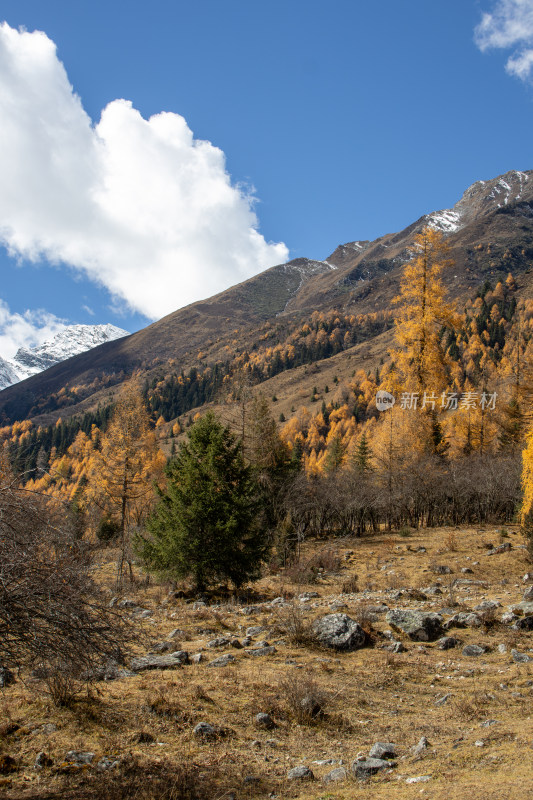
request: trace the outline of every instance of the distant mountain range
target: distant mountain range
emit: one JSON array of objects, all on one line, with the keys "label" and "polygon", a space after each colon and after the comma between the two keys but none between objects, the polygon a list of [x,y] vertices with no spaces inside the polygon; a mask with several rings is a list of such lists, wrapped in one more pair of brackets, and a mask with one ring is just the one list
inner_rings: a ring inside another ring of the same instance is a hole
[{"label": "distant mountain range", "polygon": [[43,371],[65,360],[97,346],[105,342],[128,336],[128,332],[110,324],[100,325],[85,325],[80,324],[68,326],[49,340],[38,346],[32,347],[20,347],[13,358],[0,358],[0,390]]},{"label": "distant mountain range", "polygon": [[[451,209],[428,213],[399,232],[386,234],[373,241],[353,241],[339,246],[323,261],[299,258],[271,268],[215,296],[180,309],[140,331],[77,355],[0,392],[0,425],[29,417],[44,425],[106,404],[121,384],[135,372],[147,387],[174,375],[178,392],[182,370],[204,370],[230,364],[237,352],[251,351],[274,345],[316,311],[327,314],[333,310],[355,316],[390,311],[392,298],[398,293],[401,276],[416,234],[429,224],[445,233],[453,263],[442,273],[450,298],[462,306],[486,280],[496,284],[511,272],[517,281],[519,297],[533,297],[533,171],[512,171],[492,179],[473,183]],[[361,366],[368,370],[368,349],[378,365],[390,344],[390,331],[378,330],[367,347],[360,345],[334,356],[338,371],[344,362],[348,375]],[[295,379],[291,390],[298,394],[299,371],[286,369],[286,380]],[[270,395],[279,394],[278,382],[263,388]],[[188,408],[193,408],[196,397],[192,391]]]}]

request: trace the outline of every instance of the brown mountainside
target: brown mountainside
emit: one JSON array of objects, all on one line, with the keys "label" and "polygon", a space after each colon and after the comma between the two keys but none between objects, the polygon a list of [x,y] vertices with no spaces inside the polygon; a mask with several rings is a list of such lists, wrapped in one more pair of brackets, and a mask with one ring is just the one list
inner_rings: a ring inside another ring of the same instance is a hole
[{"label": "brown mountainside", "polygon": [[455,265],[444,275],[451,296],[464,301],[487,279],[495,282],[512,271],[523,295],[530,296],[533,284],[533,171],[513,171],[489,181],[479,181],[471,186],[453,208],[424,216],[400,232],[387,234],[373,241],[352,242],[339,246],[324,262],[300,258],[272,268],[209,299],[182,308],[129,337],[107,343],[67,360],[0,393],[0,424],[36,416],[48,396],[66,392],[69,398],[60,409],[40,417],[40,421],[49,422],[60,415],[66,417],[108,401],[111,387],[118,385],[136,371],[147,377],[169,364],[176,371],[197,365],[201,356],[203,363],[212,363],[231,352],[235,338],[252,348],[257,342],[257,332],[269,323],[293,325],[314,311],[336,310],[356,314],[389,310],[391,300],[397,293],[402,268],[415,235],[428,223],[446,233]]}]

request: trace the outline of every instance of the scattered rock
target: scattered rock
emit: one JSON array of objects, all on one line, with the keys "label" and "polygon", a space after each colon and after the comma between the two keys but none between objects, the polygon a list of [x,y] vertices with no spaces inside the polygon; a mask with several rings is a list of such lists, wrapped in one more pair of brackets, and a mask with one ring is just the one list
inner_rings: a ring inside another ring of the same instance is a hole
[{"label": "scattered rock", "polygon": [[462,655],[468,657],[477,657],[482,655],[488,652],[488,647],[484,645],[469,644],[464,647],[462,651]]},{"label": "scattered rock", "polygon": [[131,663],[131,668],[134,673],[147,670],[158,669],[162,670],[179,668],[183,664],[189,663],[189,655],[187,651],[180,650],[168,655],[147,655],[142,657],[134,658]]},{"label": "scattered rock", "polygon": [[90,765],[94,759],[95,755],[93,752],[85,751],[78,751],[72,750],[67,752],[63,760],[68,763],[82,765]]},{"label": "scattered rock", "polygon": [[509,542],[505,542],[498,546],[493,548],[487,552],[487,555],[492,555],[499,554],[510,551],[511,549],[511,545]]},{"label": "scattered rock", "polygon": [[314,591],[311,591],[300,594],[298,598],[300,602],[307,602],[312,599],[316,598],[320,597],[319,596],[318,592]]},{"label": "scattered rock", "polygon": [[423,783],[427,782],[432,779],[430,775],[422,775],[424,776],[420,776],[410,777],[405,780],[406,784],[412,784]]},{"label": "scattered rock", "polygon": [[521,617],[517,619],[513,626],[514,629],[518,630],[533,631],[533,615],[528,615],[530,616]]},{"label": "scattered rock", "polygon": [[481,603],[474,607],[474,611],[482,611],[480,612],[489,611],[493,611],[502,606],[498,601],[489,600],[485,600],[481,602]]},{"label": "scattered rock", "polygon": [[382,770],[396,767],[396,762],[383,759],[369,757],[356,760],[352,764],[351,768],[353,773],[357,779],[366,779],[372,775]]},{"label": "scattered rock", "polygon": [[299,766],[293,768],[288,771],[287,776],[287,780],[314,780],[314,775],[312,771],[309,767],[305,766]]},{"label": "scattered rock", "polygon": [[482,623],[481,617],[477,614],[473,612],[459,612],[445,622],[443,626],[446,631],[453,627],[463,628],[468,627],[481,627]]},{"label": "scattered rock", "polygon": [[344,613],[329,614],[315,621],[313,628],[319,642],[325,646],[339,650],[353,651],[363,646],[366,640],[366,635],[362,627],[356,622]]},{"label": "scattered rock", "polygon": [[246,637],[253,637],[263,632],[267,629],[263,626],[258,625],[256,626],[251,626],[246,629]]},{"label": "scattered rock", "polygon": [[195,736],[205,741],[212,740],[216,738],[217,734],[215,727],[210,724],[206,722],[200,722],[194,727],[193,732]]},{"label": "scattered rock", "polygon": [[112,757],[104,756],[98,762],[96,766],[99,771],[104,771],[118,767],[120,763],[119,759]]},{"label": "scattered rock", "polygon": [[391,743],[376,742],[372,747],[369,753],[369,758],[384,759],[393,759],[397,757],[396,744]]},{"label": "scattered rock", "polygon": [[407,652],[407,648],[403,644],[403,643],[399,641],[395,641],[390,644],[384,646],[383,649],[393,653],[400,653]]},{"label": "scattered rock", "polygon": [[119,608],[128,609],[138,609],[138,604],[134,601],[126,598],[118,602],[118,606]]},{"label": "scattered rock", "polygon": [[524,591],[523,598],[524,601],[533,601],[533,585],[531,585]]},{"label": "scattered rock", "polygon": [[533,615],[533,602],[524,602],[524,601],[512,606],[511,606],[509,610],[514,613],[521,616],[526,616]]},{"label": "scattered rock", "polygon": [[179,638],[183,638],[186,636],[186,632],[184,630],[177,628],[176,627],[173,631],[168,634],[168,638],[170,639]]},{"label": "scattered rock", "polygon": [[448,574],[452,574],[452,570],[449,566],[445,565],[434,565],[431,567],[431,571],[435,574],[442,574],[440,575]]},{"label": "scattered rock", "polygon": [[337,782],[347,779],[347,773],[345,767],[337,767],[324,776],[323,782],[327,784],[333,782]]},{"label": "scattered rock", "polygon": [[533,583],[533,572],[527,572],[523,577],[522,579],[524,583]]},{"label": "scattered rock", "polygon": [[471,568],[467,567],[463,567],[462,569],[461,567],[461,573],[466,574],[473,574],[473,570]]},{"label": "scattered rock", "polygon": [[273,646],[262,646],[264,647],[249,648],[244,651],[249,655],[257,657],[260,656],[264,656],[273,654],[277,652],[276,648]]},{"label": "scattered rock", "polygon": [[533,660],[528,654],[519,652],[515,649],[511,649],[511,655],[514,662],[519,663],[529,663]]},{"label": "scattered rock", "polygon": [[208,648],[214,648],[225,647],[231,643],[230,639],[226,637],[218,637],[206,643]]},{"label": "scattered rock", "polygon": [[231,663],[235,662],[235,657],[230,654],[226,654],[220,656],[207,664],[207,667],[225,667]]},{"label": "scattered rock", "polygon": [[439,698],[435,701],[435,706],[439,707],[445,705],[448,700],[452,697],[452,693],[448,693],[443,696]]},{"label": "scattered rock", "polygon": [[460,643],[458,639],[454,637],[449,636],[445,636],[441,638],[436,642],[437,648],[441,650],[446,650],[457,647]]},{"label": "scattered rock", "polygon": [[34,769],[42,769],[53,765],[53,761],[45,751],[38,752],[34,765]]},{"label": "scattered rock", "polygon": [[264,712],[259,712],[255,717],[255,724],[264,729],[271,729],[277,726],[269,714]]},{"label": "scattered rock", "polygon": [[411,748],[414,755],[419,757],[427,750],[429,746],[429,742],[426,737],[423,736],[416,745]]},{"label": "scattered rock", "polygon": [[442,632],[442,616],[433,612],[425,612],[402,609],[395,609],[388,612],[386,616],[386,620],[391,627],[404,633],[410,638],[415,641],[431,641],[439,637]]},{"label": "scattered rock", "polygon": [[198,664],[204,661],[205,660],[205,656],[200,652],[197,653],[190,656],[190,663],[193,664]]}]

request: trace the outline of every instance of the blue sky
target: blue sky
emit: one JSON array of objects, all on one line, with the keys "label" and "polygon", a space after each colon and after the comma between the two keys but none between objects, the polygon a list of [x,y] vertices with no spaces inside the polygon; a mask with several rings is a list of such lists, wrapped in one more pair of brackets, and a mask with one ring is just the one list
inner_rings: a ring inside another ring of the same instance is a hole
[{"label": "blue sky", "polygon": [[532,137],[533,0],[383,0],[379,3],[342,0],[201,1],[155,0],[151,3],[91,0],[2,0],[0,19],[6,21],[0,43],[0,232],[4,246],[0,251],[0,356],[23,340],[40,340],[65,322],[110,322],[132,331],[192,300],[206,297],[288,257],[326,258],[338,244],[399,230],[426,212],[451,206],[470,183],[514,169],[533,169]]}]

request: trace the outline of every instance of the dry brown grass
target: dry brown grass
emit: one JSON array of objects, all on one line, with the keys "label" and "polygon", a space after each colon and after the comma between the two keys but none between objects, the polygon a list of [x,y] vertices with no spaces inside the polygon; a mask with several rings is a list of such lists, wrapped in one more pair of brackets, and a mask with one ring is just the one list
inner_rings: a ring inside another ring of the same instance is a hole
[{"label": "dry brown grass", "polygon": [[[403,641],[408,652],[395,654],[381,650],[387,625],[382,614],[372,624],[375,646],[345,654],[317,648],[310,629],[314,618],[329,612],[332,598],[347,603],[346,614],[370,625],[369,606],[385,603],[438,610],[453,600],[469,610],[484,598],[499,599],[503,608],[521,598],[521,577],[528,568],[520,538],[509,530],[510,552],[487,557],[480,539],[498,542],[498,529],[457,531],[458,551],[446,546],[450,529],[413,531],[408,539],[390,533],[343,544],[355,552],[339,573],[327,572],[313,587],[320,596],[308,603],[294,602],[276,609],[254,601],[255,610],[246,614],[237,602],[195,610],[183,598],[164,604],[166,590],[158,594],[154,585],[131,590],[136,603],[153,611],[152,619],[137,623],[155,640],[165,640],[173,627],[184,631],[177,639],[193,654],[203,647],[208,661],[225,651],[235,655],[235,663],[218,671],[200,663],[169,672],[154,671],[96,686],[97,692],[92,698],[76,698],[69,708],[56,708],[37,683],[28,678],[0,692],[0,755],[13,757],[17,771],[0,776],[0,797],[23,799],[124,800],[203,800],[209,798],[266,798],[272,791],[280,798],[355,800],[412,800],[417,797],[446,800],[468,794],[469,800],[520,800],[533,790],[528,757],[517,758],[517,752],[527,753],[533,735],[530,718],[533,664],[513,664],[509,651],[513,646],[525,653],[533,646],[533,635],[502,627],[488,615],[483,628],[450,631],[464,643],[488,643],[491,651],[476,659],[463,657],[462,647],[442,652],[434,644]],[[351,780],[326,787],[319,781],[333,767],[312,762],[330,759],[348,764],[378,741],[395,741],[400,753],[399,767],[390,775],[375,776],[367,786]],[[235,649],[207,650],[205,628],[242,637],[248,625],[265,626],[255,641],[265,638],[277,647],[274,655],[255,658]],[[101,774],[93,768],[77,775],[54,773],[68,749],[92,750],[97,756],[117,754],[121,769]],[[426,587],[441,582],[442,595],[393,602],[387,592],[391,570],[401,576],[402,588]],[[317,776],[313,783],[296,785],[285,780],[288,768],[305,762]],[[270,599],[282,593],[286,578],[266,575],[256,590]],[[192,735],[195,723],[206,720],[226,734],[204,743]],[[342,586],[357,576],[359,592],[370,584],[376,589],[372,596],[348,597]],[[55,761],[53,769],[33,770],[34,757],[43,749]],[[254,716],[262,710],[271,714],[277,726],[268,732],[257,727]],[[419,761],[410,752],[422,735],[431,745]],[[434,561],[451,566],[451,576],[433,575],[429,565]],[[324,546],[307,543],[302,557],[312,559]],[[429,783],[407,785],[406,777],[431,774]],[[483,586],[453,585],[456,578],[485,581]],[[316,704],[300,702],[307,696],[314,697],[321,710],[311,713]],[[461,566],[471,566],[473,574],[461,575]],[[44,723],[56,724],[57,730],[46,733]],[[452,695],[442,706],[435,702],[446,694]],[[506,654],[497,652],[500,642],[507,646]],[[484,728],[486,720],[497,720],[496,724]]]}]

